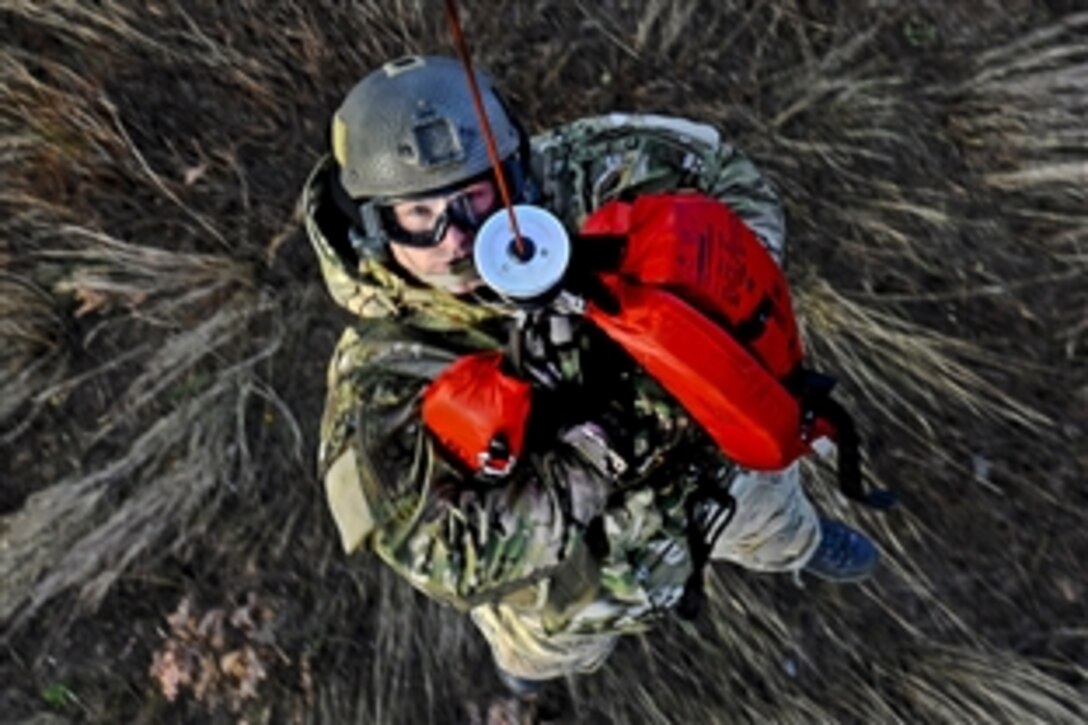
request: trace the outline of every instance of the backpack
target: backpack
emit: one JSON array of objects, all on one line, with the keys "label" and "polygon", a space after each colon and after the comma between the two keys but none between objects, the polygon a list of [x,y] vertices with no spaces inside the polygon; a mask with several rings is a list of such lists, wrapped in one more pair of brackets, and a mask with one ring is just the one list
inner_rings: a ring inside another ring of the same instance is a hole
[{"label": "backpack", "polygon": [[[597,263],[585,315],[626,351],[680,403],[733,462],[753,470],[782,470],[811,451],[816,440],[825,437],[837,442],[839,487],[847,497],[876,508],[888,508],[895,500],[888,491],[863,492],[857,431],[849,413],[831,397],[834,378],[805,369],[803,350],[786,279],[779,266],[740,217],[722,202],[697,193],[643,195],[630,202],[616,201],[603,205],[587,219],[576,242],[583,259],[610,259],[606,265]],[[623,241],[618,255],[600,253],[610,242]]]}]

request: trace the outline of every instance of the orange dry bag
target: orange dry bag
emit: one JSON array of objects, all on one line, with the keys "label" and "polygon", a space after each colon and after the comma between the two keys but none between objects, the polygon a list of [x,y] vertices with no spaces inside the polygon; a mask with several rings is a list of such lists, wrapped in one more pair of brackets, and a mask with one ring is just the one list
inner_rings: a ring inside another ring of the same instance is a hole
[{"label": "orange dry bag", "polygon": [[642,196],[632,203],[614,202],[605,205],[587,219],[582,230],[582,235],[626,236],[626,245],[617,272],[630,280],[671,291],[729,332],[733,339],[747,347],[771,375],[783,381],[800,366],[803,352],[791,304],[788,283],[776,262],[745,223],[723,203],[699,194]]},{"label": "orange dry bag", "polygon": [[488,351],[463,356],[441,372],[424,391],[422,402],[422,417],[425,425],[451,455],[473,474],[500,476],[509,472],[522,451],[531,403],[531,387],[529,383],[506,374],[502,371],[503,357],[501,351]]},{"label": "orange dry bag", "polygon": [[664,289],[630,283],[617,276],[607,275],[601,281],[619,305],[620,313],[611,315],[591,303],[586,310],[589,318],[625,350],[651,375],[661,383],[703,427],[731,459],[748,468],[766,470],[783,469],[807,451],[807,442],[802,439],[801,407],[796,399],[738,342],[694,308]]},{"label": "orange dry bag", "polygon": [[593,236],[623,237],[626,243],[618,260],[596,280],[610,304],[588,303],[587,316],[626,351],[685,407],[728,457],[743,467],[759,470],[783,469],[808,452],[813,439],[826,435],[836,440],[839,448],[839,478],[844,494],[879,508],[890,506],[894,499],[884,491],[862,494],[857,436],[850,415],[828,396],[834,380],[802,369],[803,353],[785,276],[755,235],[733,211],[717,200],[695,194],[641,196],[632,203],[614,201],[602,207],[584,223],[580,244],[594,244]]}]

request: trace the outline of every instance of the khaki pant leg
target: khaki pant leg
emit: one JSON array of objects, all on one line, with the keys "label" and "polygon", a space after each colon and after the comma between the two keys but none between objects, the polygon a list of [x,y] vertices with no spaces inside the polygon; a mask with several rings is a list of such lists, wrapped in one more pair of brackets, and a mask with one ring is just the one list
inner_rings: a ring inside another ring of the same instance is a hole
[{"label": "khaki pant leg", "polygon": [[710,559],[729,561],[755,571],[789,571],[803,568],[820,542],[819,517],[801,486],[800,463],[796,463],[778,472],[742,472],[729,489],[737,505],[733,518],[714,544]]},{"label": "khaki pant leg", "polygon": [[517,677],[535,680],[548,680],[571,674],[593,672],[601,666],[616,645],[617,635],[606,634],[588,635],[561,634],[549,636],[544,632],[538,616],[530,612],[519,611],[507,605],[481,605],[471,611],[472,619],[490,645],[496,666]]}]

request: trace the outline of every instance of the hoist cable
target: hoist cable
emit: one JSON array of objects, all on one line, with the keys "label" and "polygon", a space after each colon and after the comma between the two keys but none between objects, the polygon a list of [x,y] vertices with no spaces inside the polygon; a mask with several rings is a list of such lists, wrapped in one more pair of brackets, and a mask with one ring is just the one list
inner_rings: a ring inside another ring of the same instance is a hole
[{"label": "hoist cable", "polygon": [[466,74],[475,111],[480,124],[489,158],[504,207],[507,213],[514,236],[516,256],[520,259],[525,259],[526,249],[517,220],[493,133],[482,99],[460,23],[456,0],[445,0],[445,7],[455,46]]}]

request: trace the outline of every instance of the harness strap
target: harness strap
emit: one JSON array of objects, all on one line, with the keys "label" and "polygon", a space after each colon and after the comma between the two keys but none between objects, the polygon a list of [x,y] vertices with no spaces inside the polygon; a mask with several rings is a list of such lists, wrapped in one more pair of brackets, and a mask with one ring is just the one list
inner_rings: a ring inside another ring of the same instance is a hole
[{"label": "harness strap", "polygon": [[[691,622],[696,618],[705,601],[705,569],[716,542],[732,520],[736,512],[736,503],[734,497],[728,492],[702,483],[686,502],[687,524],[686,531],[692,563],[692,571],[685,584],[683,594],[675,610],[678,616]],[[716,516],[712,517],[705,529],[698,522],[697,512],[700,504],[714,502],[720,506]]]},{"label": "harness strap", "polygon": [[898,499],[895,493],[886,489],[874,489],[867,492],[864,487],[860,456],[860,440],[854,420],[845,407],[829,396],[825,394],[806,400],[806,407],[816,418],[827,422],[834,432],[838,451],[837,468],[837,476],[840,490],[847,498],[877,510],[886,510],[895,505]]}]

